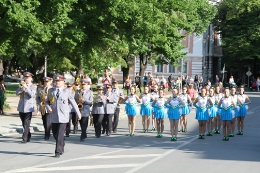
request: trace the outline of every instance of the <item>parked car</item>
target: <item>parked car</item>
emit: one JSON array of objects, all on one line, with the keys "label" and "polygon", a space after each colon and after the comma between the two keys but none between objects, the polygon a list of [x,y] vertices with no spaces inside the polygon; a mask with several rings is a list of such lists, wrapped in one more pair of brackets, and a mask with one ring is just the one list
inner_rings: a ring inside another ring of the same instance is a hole
[{"label": "parked car", "polygon": [[16,82],[21,83],[19,82],[23,81],[23,79],[14,77],[7,75],[6,77],[5,75],[4,82]]}]

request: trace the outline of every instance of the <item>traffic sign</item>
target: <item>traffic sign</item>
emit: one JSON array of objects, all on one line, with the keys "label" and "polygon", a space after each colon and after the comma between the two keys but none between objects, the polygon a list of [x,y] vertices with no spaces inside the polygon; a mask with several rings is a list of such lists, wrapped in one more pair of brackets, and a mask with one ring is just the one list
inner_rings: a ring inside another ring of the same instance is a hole
[{"label": "traffic sign", "polygon": [[247,76],[251,76],[252,74],[249,70],[246,74]]}]

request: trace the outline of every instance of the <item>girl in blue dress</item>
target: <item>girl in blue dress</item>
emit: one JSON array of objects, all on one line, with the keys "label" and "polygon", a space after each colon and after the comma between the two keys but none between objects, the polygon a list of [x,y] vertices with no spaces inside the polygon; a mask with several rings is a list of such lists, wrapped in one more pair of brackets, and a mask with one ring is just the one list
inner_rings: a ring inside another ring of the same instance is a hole
[{"label": "girl in blue dress", "polygon": [[187,117],[186,115],[190,113],[190,106],[192,102],[190,97],[187,93],[187,85],[184,85],[182,89],[182,93],[179,97],[181,98],[182,102],[186,103],[185,104],[182,109],[182,114],[180,118],[180,123],[181,129],[180,127],[180,132],[185,132],[186,134],[187,130]]},{"label": "girl in blue dress", "polygon": [[[218,109],[217,114],[215,120],[215,129],[214,133],[216,134],[220,134],[221,123],[220,116],[221,109]],[[215,88],[215,96],[216,100],[215,105],[216,107],[223,96],[222,89],[218,83]]]},{"label": "girl in blue dress", "polygon": [[232,118],[230,126],[231,126],[230,130],[229,137],[234,137],[235,127],[236,118],[239,114],[239,106],[237,105],[238,99],[237,100],[238,96],[236,93],[236,86],[232,86],[230,90],[230,97],[232,98],[234,102],[237,106],[237,107],[234,111],[236,112],[232,114]]},{"label": "girl in blue dress", "polygon": [[128,116],[128,122],[129,132],[129,136],[134,136],[135,127],[137,111],[137,107],[136,107],[138,103],[138,101],[141,102],[141,101],[137,95],[135,94],[136,90],[135,86],[131,86],[130,89],[130,95],[129,95],[125,98],[126,108],[125,106],[126,113]]},{"label": "girl in blue dress", "polygon": [[186,104],[178,95],[178,87],[176,86],[175,85],[172,89],[172,96],[168,99],[166,103],[167,103],[168,111],[168,117],[170,121],[170,125],[171,137],[172,135],[171,141],[175,141],[177,140],[178,128],[179,119],[181,118],[182,112],[183,109],[180,107],[186,106]]},{"label": "girl in blue dress", "polygon": [[209,100],[207,95],[206,97],[206,93],[207,91],[205,87],[204,87],[201,92],[201,96],[198,97],[194,102],[194,107],[196,107],[196,119],[198,120],[199,126],[199,138],[197,139],[205,139],[205,136],[204,136],[206,129],[206,123],[209,119],[209,115],[207,107],[208,104],[212,105],[212,103],[210,99]]},{"label": "girl in blue dress", "polygon": [[154,117],[156,118],[157,126],[157,136],[155,136],[160,138],[164,135],[162,135],[164,130],[164,118],[166,118],[166,110],[164,106],[166,101],[166,99],[162,96],[164,96],[164,92],[163,88],[160,88],[159,91],[159,98],[153,102],[154,108]]},{"label": "girl in blue dress", "polygon": [[230,126],[233,115],[231,114],[234,113],[233,109],[236,108],[236,105],[234,101],[230,96],[230,92],[228,87],[226,87],[224,91],[224,96],[220,101],[218,104],[218,106],[221,110],[221,114],[220,117],[222,121],[223,135],[224,135],[223,140],[224,141],[229,141],[229,137],[228,135],[230,131]]},{"label": "girl in blue dress", "polygon": [[149,86],[144,86],[144,93],[140,95],[140,98],[142,101],[140,113],[142,116],[143,133],[147,133],[148,131],[149,126],[150,122],[150,116],[152,115],[152,111],[153,109],[151,105],[150,101],[152,97],[150,93],[149,92]]},{"label": "girl in blue dress", "polygon": [[208,131],[207,136],[212,136],[213,134],[212,135],[213,128],[215,125],[215,121],[214,121],[216,117],[217,113],[217,108],[214,104],[216,101],[215,94],[214,96],[215,88],[213,87],[212,86],[209,90],[209,94],[208,98],[212,101],[211,102],[213,105],[208,108],[209,118],[209,120],[207,122],[207,127]]},{"label": "girl in blue dress", "polygon": [[237,121],[238,131],[237,135],[243,135],[244,123],[244,119],[247,114],[248,105],[247,107],[246,102],[247,100],[249,104],[250,102],[251,104],[251,102],[248,96],[244,94],[244,86],[240,86],[239,89],[238,101],[239,107],[239,112],[237,117]]}]

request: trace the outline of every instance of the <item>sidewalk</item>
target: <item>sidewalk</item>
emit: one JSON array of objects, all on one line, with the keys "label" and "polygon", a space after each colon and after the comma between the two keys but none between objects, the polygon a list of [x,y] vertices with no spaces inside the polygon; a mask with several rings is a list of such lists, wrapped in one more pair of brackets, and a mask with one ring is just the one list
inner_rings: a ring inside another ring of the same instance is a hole
[{"label": "sidewalk", "polygon": [[[17,110],[17,106],[19,101],[19,97],[7,97],[7,103],[9,104],[10,108],[11,109],[7,109],[4,111],[5,113],[4,115],[0,115],[0,136],[9,135],[7,134],[14,133],[22,133],[23,131],[22,123],[20,119],[19,114]],[[44,131],[43,125],[41,117],[36,115],[36,112],[33,112],[33,116],[31,122],[31,129],[30,127],[31,132],[40,131]],[[126,115],[124,110],[125,106],[124,104],[121,105],[120,116],[119,114],[120,119],[128,118],[127,117],[127,115]],[[166,91],[168,92],[165,92],[165,97],[169,97],[170,96],[170,92]],[[35,108],[36,110],[36,105]]]}]

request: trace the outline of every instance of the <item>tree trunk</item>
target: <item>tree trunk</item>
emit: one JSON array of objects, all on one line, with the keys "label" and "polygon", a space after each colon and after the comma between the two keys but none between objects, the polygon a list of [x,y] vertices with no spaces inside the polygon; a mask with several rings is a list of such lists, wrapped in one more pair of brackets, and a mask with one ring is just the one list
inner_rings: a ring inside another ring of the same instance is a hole
[{"label": "tree trunk", "polygon": [[148,62],[148,57],[146,56],[145,58],[144,54],[140,54],[139,56],[140,64],[140,69],[139,74],[141,77],[141,83],[140,84],[142,88],[143,86],[143,79],[144,73],[147,68]]},{"label": "tree trunk", "polygon": [[[126,78],[129,74],[129,66],[127,63],[127,67],[122,67],[123,75],[123,85],[124,83]],[[124,89],[124,84],[123,87]]]},{"label": "tree trunk", "polygon": [[8,75],[9,73],[11,62],[11,60],[5,60],[7,61],[3,61],[4,72],[3,73],[4,76]]}]

